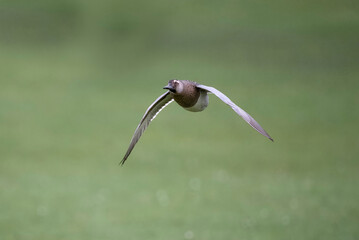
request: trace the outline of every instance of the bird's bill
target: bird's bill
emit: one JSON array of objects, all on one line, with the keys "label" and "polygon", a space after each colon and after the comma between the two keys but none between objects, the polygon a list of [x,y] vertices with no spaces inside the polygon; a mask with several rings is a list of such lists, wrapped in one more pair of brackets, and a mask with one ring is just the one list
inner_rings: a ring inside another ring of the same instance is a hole
[{"label": "bird's bill", "polygon": [[175,90],[169,83],[167,86],[163,87],[163,89],[167,89],[172,92],[175,92]]}]

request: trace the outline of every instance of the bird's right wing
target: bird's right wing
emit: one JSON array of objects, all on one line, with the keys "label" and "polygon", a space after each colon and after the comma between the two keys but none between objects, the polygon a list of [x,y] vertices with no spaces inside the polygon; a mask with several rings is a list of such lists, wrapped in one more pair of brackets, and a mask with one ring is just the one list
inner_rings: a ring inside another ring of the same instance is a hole
[{"label": "bird's right wing", "polygon": [[170,103],[173,101],[173,97],[171,96],[169,91],[168,91],[162,95],[153,102],[146,111],[144,115],[136,129],[132,138],[128,149],[125,155],[120,164],[123,165],[141,136],[142,134],[148,126],[151,121],[155,118],[160,111]]},{"label": "bird's right wing", "polygon": [[274,140],[270,137],[270,136],[257,122],[257,121],[246,112],[234,103],[224,94],[215,88],[203,85],[198,84],[197,87],[201,89],[203,89],[214,94],[219,98],[225,103],[228,105],[240,116],[252,127],[257,131],[272,141]]}]

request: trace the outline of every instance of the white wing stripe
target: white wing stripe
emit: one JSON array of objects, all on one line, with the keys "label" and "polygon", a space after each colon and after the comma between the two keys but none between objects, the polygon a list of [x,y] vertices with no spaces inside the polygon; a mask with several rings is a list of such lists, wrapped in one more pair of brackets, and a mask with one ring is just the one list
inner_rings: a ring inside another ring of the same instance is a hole
[{"label": "white wing stripe", "polygon": [[161,111],[168,105],[174,101],[174,99],[172,99],[159,109],[151,119],[150,121],[154,120]]}]

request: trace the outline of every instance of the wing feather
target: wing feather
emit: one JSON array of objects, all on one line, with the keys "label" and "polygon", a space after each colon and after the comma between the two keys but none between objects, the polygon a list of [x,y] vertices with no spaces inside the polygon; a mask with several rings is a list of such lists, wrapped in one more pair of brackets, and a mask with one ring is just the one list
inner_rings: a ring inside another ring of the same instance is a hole
[{"label": "wing feather", "polygon": [[126,160],[135,146],[141,136],[148,126],[151,121],[157,116],[160,111],[173,101],[173,99],[169,91],[165,93],[164,93],[153,102],[146,111],[135,131],[130,143],[129,147],[124,157],[120,163],[122,166]]},{"label": "wing feather", "polygon": [[219,98],[225,103],[228,105],[240,116],[251,126],[257,131],[266,137],[273,141],[273,140],[267,132],[257,123],[255,119],[250,116],[249,114],[239,107],[234,103],[224,94],[218,90],[212,87],[207,86],[198,84],[197,87],[205,90],[210,92],[214,94]]}]

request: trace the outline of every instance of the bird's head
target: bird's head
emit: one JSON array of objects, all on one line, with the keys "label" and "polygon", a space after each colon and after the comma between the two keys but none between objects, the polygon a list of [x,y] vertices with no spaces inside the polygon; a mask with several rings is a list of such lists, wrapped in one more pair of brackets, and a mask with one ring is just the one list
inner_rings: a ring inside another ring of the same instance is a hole
[{"label": "bird's head", "polygon": [[162,89],[167,89],[171,92],[177,94],[177,93],[181,93],[183,90],[183,83],[179,80],[177,80],[173,79],[175,80],[171,80],[167,83],[169,84]]}]

